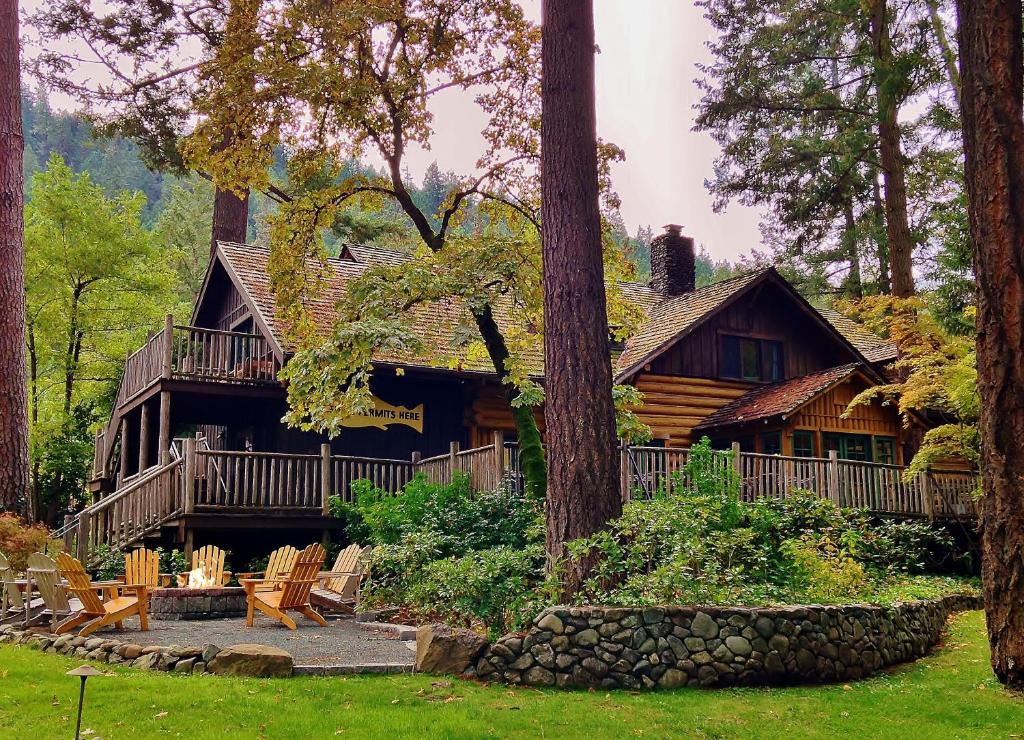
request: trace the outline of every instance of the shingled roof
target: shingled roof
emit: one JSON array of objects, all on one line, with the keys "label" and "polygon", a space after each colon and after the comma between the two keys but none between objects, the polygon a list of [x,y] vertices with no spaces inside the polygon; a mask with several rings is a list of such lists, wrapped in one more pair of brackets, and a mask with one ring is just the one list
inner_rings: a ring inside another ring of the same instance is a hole
[{"label": "shingled roof", "polygon": [[845,336],[867,360],[873,363],[886,362],[897,358],[897,348],[895,344],[872,333],[860,324],[841,313],[831,308],[818,308],[818,312],[823,316]]},{"label": "shingled roof", "polygon": [[[628,339],[621,354],[613,358],[613,368],[620,379],[664,348],[667,344],[699,323],[773,270],[767,269],[753,272],[700,288],[690,293],[666,299],[646,284],[631,282],[620,284],[624,296],[644,309],[648,317],[636,335]],[[437,351],[425,357],[396,349],[386,350],[374,359],[378,362],[418,367],[440,368],[493,374],[493,367],[487,358],[460,359],[453,368],[450,358],[457,354],[455,345],[470,317],[458,301],[440,301],[415,308],[412,326],[424,346]],[[269,250],[263,247],[219,241],[218,251],[227,270],[246,293],[257,312],[259,319],[283,352],[292,350],[278,326],[268,272]],[[345,259],[329,259],[322,293],[307,303],[310,314],[321,330],[329,331],[336,317],[336,305],[343,295],[349,281],[361,274],[369,267],[382,264],[395,265],[411,258],[401,251],[345,244]],[[823,315],[858,351],[865,352],[886,343],[837,312],[831,311]],[[535,376],[543,375],[543,349],[538,345],[526,359],[527,366]],[[495,315],[500,327],[512,322],[512,306],[495,306]],[[311,260],[306,263],[311,272],[319,267]]]},{"label": "shingled roof", "polygon": [[768,418],[788,416],[821,394],[847,379],[858,371],[859,364],[853,363],[824,370],[769,385],[755,388],[709,415],[696,426],[694,431],[705,431],[712,428],[750,422]]}]

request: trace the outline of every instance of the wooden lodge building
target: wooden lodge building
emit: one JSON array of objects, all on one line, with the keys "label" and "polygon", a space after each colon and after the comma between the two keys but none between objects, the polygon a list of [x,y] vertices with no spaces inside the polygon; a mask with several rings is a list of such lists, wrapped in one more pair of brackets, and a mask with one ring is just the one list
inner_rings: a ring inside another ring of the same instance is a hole
[{"label": "wooden lodge building", "polygon": [[[490,365],[467,363],[453,369],[430,357],[379,357],[370,384],[378,405],[373,415],[355,418],[335,440],[284,427],[285,390],[275,377],[290,355],[278,325],[267,271],[268,249],[222,242],[216,248],[189,323],[177,326],[172,319],[129,359],[110,422],[97,436],[93,505],[87,511],[92,541],[120,545],[155,535],[192,544],[194,537],[213,542],[228,529],[247,531],[277,526],[290,531],[331,527],[319,488],[338,490],[366,464],[394,486],[412,474],[405,466],[415,459],[455,460],[453,442],[463,451],[514,438],[513,420]],[[863,388],[885,381],[880,369],[895,357],[895,347],[837,313],[812,307],[774,268],[765,269],[695,289],[694,242],[672,225],[652,244],[652,280],[624,285],[625,295],[643,307],[648,319],[622,347],[611,347],[616,382],[634,384],[645,394],[638,416],[654,433],[650,447],[685,448],[705,434],[722,446],[737,442],[743,451],[768,455],[838,459],[903,465],[913,456],[912,439],[893,406],[877,403],[845,413],[850,399]],[[374,264],[408,259],[403,253],[350,245],[330,265],[326,291],[309,309],[327,327],[348,280]],[[415,326],[428,348],[454,343],[460,310],[449,303],[423,307]],[[167,480],[131,504],[117,496],[162,470]],[[139,508],[129,526],[114,506]],[[184,503],[177,499],[181,476],[190,481]],[[198,464],[180,460],[189,451],[201,453]],[[534,362],[536,376],[543,377],[540,352]],[[206,479],[196,493],[193,479]],[[120,531],[101,534],[102,526]]]}]

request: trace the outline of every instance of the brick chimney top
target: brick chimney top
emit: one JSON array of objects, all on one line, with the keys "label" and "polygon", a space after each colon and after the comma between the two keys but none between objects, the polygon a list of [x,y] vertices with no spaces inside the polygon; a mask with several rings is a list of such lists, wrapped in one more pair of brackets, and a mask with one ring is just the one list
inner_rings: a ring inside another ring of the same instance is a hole
[{"label": "brick chimney top", "polygon": [[672,297],[694,291],[695,285],[695,247],[693,238],[682,235],[682,226],[677,224],[668,224],[663,227],[666,231],[651,241],[651,286],[665,297]]}]

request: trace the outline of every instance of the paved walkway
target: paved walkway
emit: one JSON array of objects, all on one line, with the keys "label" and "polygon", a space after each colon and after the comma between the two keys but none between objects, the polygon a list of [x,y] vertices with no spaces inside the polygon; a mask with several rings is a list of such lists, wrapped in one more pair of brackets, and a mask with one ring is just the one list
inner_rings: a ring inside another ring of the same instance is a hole
[{"label": "paved walkway", "polygon": [[297,614],[297,630],[291,631],[278,622],[257,616],[253,627],[247,629],[244,618],[186,621],[150,620],[150,629],[146,632],[139,631],[137,619],[125,620],[125,630],[108,632],[112,638],[144,645],[158,645],[201,646],[211,643],[221,648],[240,643],[256,643],[282,648],[292,654],[297,666],[349,666],[373,664],[412,665],[414,661],[415,641],[404,642],[385,634],[359,626],[353,619],[332,619],[322,628]]}]

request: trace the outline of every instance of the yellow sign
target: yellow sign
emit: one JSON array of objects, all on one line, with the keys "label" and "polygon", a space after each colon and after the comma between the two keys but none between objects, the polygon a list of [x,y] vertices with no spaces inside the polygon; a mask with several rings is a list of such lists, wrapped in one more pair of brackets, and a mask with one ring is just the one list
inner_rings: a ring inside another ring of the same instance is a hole
[{"label": "yellow sign", "polygon": [[396,424],[408,426],[419,433],[423,432],[424,405],[421,404],[413,408],[391,405],[374,396],[374,407],[368,413],[352,415],[341,422],[343,427],[358,428],[372,427],[385,430],[388,426]]}]

